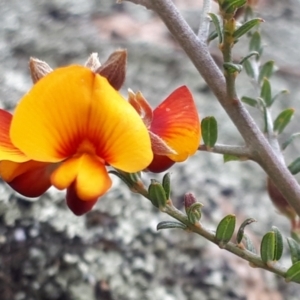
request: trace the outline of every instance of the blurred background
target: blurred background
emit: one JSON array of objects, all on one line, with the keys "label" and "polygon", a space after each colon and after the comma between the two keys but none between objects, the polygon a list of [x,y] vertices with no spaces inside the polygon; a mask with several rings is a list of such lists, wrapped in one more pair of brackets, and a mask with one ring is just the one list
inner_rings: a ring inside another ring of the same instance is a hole
[{"label": "blurred background", "polygon": [[[157,210],[145,199],[130,192],[122,182],[114,177],[114,187],[100,200],[92,211],[81,217],[76,217],[67,209],[64,199],[64,193],[51,189],[39,199],[26,199],[15,193],[0,180],[0,299],[5,300],[142,300],[209,300],[229,299],[250,300],[268,300],[299,299],[299,286],[293,283],[287,284],[275,275],[249,267],[248,263],[205,241],[201,236],[176,230],[156,231],[157,222],[171,219]],[[202,117],[214,115],[219,123],[219,143],[241,144],[242,140],[237,131],[191,63],[156,15],[143,7],[128,3],[117,4],[112,0],[0,0],[0,107],[13,111],[19,100],[32,86],[28,66],[29,57],[36,57],[49,63],[52,68],[73,63],[83,64],[91,52],[98,52],[101,61],[105,61],[111,52],[119,48],[126,48],[128,52],[127,79],[121,92],[127,97],[127,89],[140,90],[154,107],[178,86],[185,84],[191,89]],[[232,162],[225,164],[221,155],[200,152],[185,162],[171,168],[173,190],[172,197],[175,204],[179,209],[183,209],[183,194],[192,191],[203,205],[203,223],[212,230],[225,214],[236,213],[238,225],[247,217],[254,217],[258,222],[249,226],[248,231],[258,251],[262,233],[267,232],[274,225],[281,229],[285,236],[289,236],[289,222],[275,211],[265,191],[266,177],[258,166],[250,162]],[[296,0],[279,1],[273,0],[260,0],[255,10],[266,22],[261,25],[264,47],[263,61],[275,60],[279,70],[271,81],[275,92],[285,88],[291,92],[282,97],[274,107],[274,118],[282,108],[295,107],[296,117],[280,140],[284,140],[299,129],[300,67],[299,51],[300,47],[300,2]],[[174,0],[176,4],[193,29],[197,30],[200,14],[201,0]],[[237,80],[239,96],[252,96],[254,91],[245,74],[241,74]],[[234,52],[235,57],[240,58],[247,53],[247,40],[243,37]],[[287,164],[297,157],[300,148],[296,141],[286,153]],[[211,50],[216,61],[221,57],[216,45],[212,43]],[[281,264],[290,266],[290,259],[286,252]],[[250,111],[261,125],[261,117],[254,111]],[[147,174],[144,181],[150,180]]]}]

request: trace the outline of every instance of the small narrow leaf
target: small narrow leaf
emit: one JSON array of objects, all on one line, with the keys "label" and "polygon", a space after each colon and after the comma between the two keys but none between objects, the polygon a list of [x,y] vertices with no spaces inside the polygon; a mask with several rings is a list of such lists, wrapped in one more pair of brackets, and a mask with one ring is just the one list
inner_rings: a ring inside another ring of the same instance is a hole
[{"label": "small narrow leaf", "polygon": [[272,103],[280,96],[284,94],[288,94],[290,92],[287,90],[282,90],[280,91],[276,94],[274,95],[272,99]]},{"label": "small narrow leaf", "polygon": [[272,103],[271,85],[270,84],[269,80],[266,78],[264,78],[262,86],[261,91],[260,97],[263,99],[267,107],[270,107]]},{"label": "small narrow leaf", "polygon": [[259,74],[259,79],[258,77],[259,82],[263,82],[261,81],[265,78],[270,78],[272,74],[273,74],[275,70],[274,61],[267,61],[261,68]]},{"label": "small narrow leaf", "polygon": [[254,56],[258,57],[259,55],[260,54],[256,51],[251,51],[249,54],[242,58],[242,59],[239,63],[239,64],[243,64],[245,61]]},{"label": "small narrow leaf", "polygon": [[235,227],[236,219],[235,215],[227,215],[227,216],[223,218],[220,222],[217,227],[216,234],[216,240],[218,241],[220,249],[221,248],[222,248],[229,242],[233,235]]},{"label": "small narrow leaf", "polygon": [[300,261],[298,261],[289,268],[286,273],[286,282],[291,282],[291,281],[295,282],[300,283]]},{"label": "small narrow leaf", "polygon": [[241,99],[241,101],[249,105],[249,106],[256,107],[258,103],[257,99],[252,98],[245,96],[244,95]]},{"label": "small narrow leaf", "polygon": [[207,39],[207,42],[208,44],[216,38],[218,37],[218,35],[217,31],[212,31],[209,35]]},{"label": "small narrow leaf", "polygon": [[254,27],[262,22],[264,22],[264,20],[260,18],[256,18],[251,20],[250,20],[245,23],[241,26],[233,33],[233,37],[236,39],[240,38],[242,36],[252,29]]},{"label": "small narrow leaf", "polygon": [[278,229],[277,227],[273,226],[272,229],[275,234],[275,243],[274,256],[273,260],[276,261],[277,261],[281,258],[283,251],[283,238],[281,233]]},{"label": "small narrow leaf", "polygon": [[288,244],[291,254],[291,258],[292,264],[294,264],[299,261],[300,261],[300,247],[299,243],[292,238],[288,237],[287,240]]},{"label": "small narrow leaf", "polygon": [[293,139],[300,137],[300,133],[294,133],[296,134],[292,134],[287,141],[285,141],[282,145],[281,149],[284,150],[295,140]]},{"label": "small narrow leaf", "polygon": [[228,154],[224,154],[223,157],[223,162],[225,163],[231,161],[239,161],[240,159],[239,157],[234,155]]},{"label": "small narrow leaf", "polygon": [[247,1],[248,0],[225,0],[222,5],[222,10],[226,13],[231,13],[235,12],[235,10],[245,5]]},{"label": "small narrow leaf", "polygon": [[275,232],[273,231],[266,233],[263,237],[261,244],[260,252],[262,261],[266,263],[270,262],[274,260],[275,247]]},{"label": "small narrow leaf", "polygon": [[215,144],[217,140],[218,134],[218,127],[216,119],[212,116],[211,117],[207,117],[202,120],[201,125],[202,136],[204,143],[207,147],[212,148]]},{"label": "small narrow leaf", "polygon": [[212,13],[207,14],[210,16],[213,23],[215,27],[217,36],[218,36],[219,40],[219,44],[222,44],[223,40],[223,35],[221,27],[221,23],[219,18],[216,14]]},{"label": "small narrow leaf", "polygon": [[256,222],[256,220],[252,218],[249,218],[247,219],[241,224],[237,234],[237,242],[238,244],[241,243],[242,240],[244,236],[244,230],[246,226],[254,222]]},{"label": "small narrow leaf", "polygon": [[288,168],[293,175],[294,175],[300,172],[300,157],[296,158],[291,164],[289,164]]},{"label": "small narrow leaf", "polygon": [[246,60],[243,62],[243,66],[247,74],[250,78],[255,78],[255,73],[251,62],[249,61],[251,60]]},{"label": "small narrow leaf", "polygon": [[250,238],[244,233],[243,237],[245,246],[247,250],[253,253],[256,253],[256,250]]},{"label": "small narrow leaf", "polygon": [[169,172],[165,174],[162,181],[162,185],[164,189],[166,194],[166,198],[169,199],[170,199],[171,185],[170,174]]},{"label": "small narrow leaf", "polygon": [[223,64],[224,70],[225,70],[229,73],[232,74],[236,73],[240,73],[241,72],[243,68],[242,65],[238,64],[236,64],[227,62]]},{"label": "small narrow leaf", "polygon": [[172,221],[162,221],[164,222],[160,222],[157,226],[157,230],[168,229],[175,229],[173,228],[179,229],[183,229],[183,230],[187,229],[187,226],[184,224],[178,222]]},{"label": "small narrow leaf", "polygon": [[294,113],[294,109],[292,108],[288,108],[281,112],[277,117],[274,122],[274,132],[277,132],[278,134],[282,133],[285,128],[290,122],[292,118]]},{"label": "small narrow leaf", "polygon": [[255,51],[259,53],[260,56],[262,54],[261,37],[260,33],[257,30],[252,36],[250,41],[249,48],[250,51]]}]

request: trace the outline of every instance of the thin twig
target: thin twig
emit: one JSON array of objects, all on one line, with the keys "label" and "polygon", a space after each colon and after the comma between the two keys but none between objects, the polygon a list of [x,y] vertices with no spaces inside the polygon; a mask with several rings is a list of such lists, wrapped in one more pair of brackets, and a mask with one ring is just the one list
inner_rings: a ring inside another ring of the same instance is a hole
[{"label": "thin twig", "polygon": [[[278,264],[267,264],[262,261],[260,257],[254,253],[242,248],[238,247],[238,245],[232,242],[229,242],[222,248],[242,258],[250,263],[250,265],[256,267],[264,269],[279,275],[285,278],[287,269],[283,267]],[[187,226],[189,230],[200,235],[204,237],[208,240],[217,245],[219,243],[216,241],[215,234],[211,231],[202,226],[191,224],[186,216],[180,211],[172,205],[167,205],[162,211],[166,213],[179,221]]]},{"label": "thin twig", "polygon": [[211,0],[203,0],[203,5],[200,18],[200,23],[199,27],[198,36],[202,41],[206,41],[208,36],[209,29],[210,19],[208,15],[211,9]]},{"label": "thin twig", "polygon": [[244,146],[235,146],[219,144],[216,144],[214,147],[210,148],[209,148],[205,145],[200,145],[198,148],[199,151],[212,152],[212,153],[225,154],[233,155],[238,157],[242,160],[252,159],[251,154],[248,147]]}]

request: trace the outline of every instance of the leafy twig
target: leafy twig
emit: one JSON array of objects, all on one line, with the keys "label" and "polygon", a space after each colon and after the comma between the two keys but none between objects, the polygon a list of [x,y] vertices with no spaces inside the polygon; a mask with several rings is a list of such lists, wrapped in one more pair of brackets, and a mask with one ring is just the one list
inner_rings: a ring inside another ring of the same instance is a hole
[{"label": "leafy twig", "polygon": [[[281,276],[285,278],[287,269],[283,267],[278,264],[267,264],[263,262],[259,256],[245,249],[238,247],[238,245],[231,242],[228,242],[223,248],[232,253],[240,257],[249,262],[251,266],[261,268],[269,271]],[[208,240],[217,245],[218,243],[213,232],[198,224],[191,224],[186,216],[180,211],[172,205],[167,205],[162,211],[166,213],[177,220],[186,225],[189,230],[204,237]]]},{"label": "leafy twig", "polygon": [[[300,216],[300,188],[296,180],[291,174],[283,162],[272,148],[248,112],[238,98],[234,98],[228,97],[225,79],[222,73],[211,57],[206,43],[198,38],[183,18],[171,0],[151,0],[152,8],[160,17],[191,60],[231,119],[241,134],[250,150],[253,158],[257,161],[269,176],[277,187],[297,213]],[[131,0],[126,0],[136,3],[142,4],[143,1]]]}]

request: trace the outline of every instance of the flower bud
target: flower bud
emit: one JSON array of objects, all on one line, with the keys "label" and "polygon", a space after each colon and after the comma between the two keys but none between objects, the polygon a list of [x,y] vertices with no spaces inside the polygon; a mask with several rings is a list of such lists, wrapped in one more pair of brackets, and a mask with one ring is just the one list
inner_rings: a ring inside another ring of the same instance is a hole
[{"label": "flower bud", "polygon": [[267,180],[267,188],[270,198],[275,206],[279,211],[281,213],[291,220],[292,224],[294,222],[297,216],[296,212],[295,211],[289,204],[281,193],[271,180],[269,177]]},{"label": "flower bud", "polygon": [[165,207],[168,199],[167,198],[166,193],[162,185],[157,181],[153,179],[152,178],[148,191],[148,195],[153,205],[161,209]]},{"label": "flower bud", "polygon": [[195,224],[199,222],[201,218],[201,209],[203,205],[196,200],[195,196],[191,193],[186,193],[184,197],[184,201],[185,209],[187,216],[190,222],[190,223]]}]

